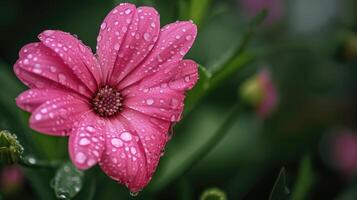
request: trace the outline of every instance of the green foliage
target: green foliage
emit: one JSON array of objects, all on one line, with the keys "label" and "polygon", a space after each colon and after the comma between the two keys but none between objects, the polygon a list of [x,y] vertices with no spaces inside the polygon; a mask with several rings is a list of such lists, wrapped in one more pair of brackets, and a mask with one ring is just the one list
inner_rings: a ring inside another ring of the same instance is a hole
[{"label": "green foliage", "polygon": [[77,195],[80,191],[82,188],[84,180],[83,181],[84,176],[84,173],[75,168],[70,162],[66,162],[58,169],[54,178],[51,184],[54,190],[57,199],[71,199]]},{"label": "green foliage", "polygon": [[284,200],[288,199],[290,192],[287,186],[287,177],[285,168],[283,167],[280,171],[269,197],[269,200]]}]

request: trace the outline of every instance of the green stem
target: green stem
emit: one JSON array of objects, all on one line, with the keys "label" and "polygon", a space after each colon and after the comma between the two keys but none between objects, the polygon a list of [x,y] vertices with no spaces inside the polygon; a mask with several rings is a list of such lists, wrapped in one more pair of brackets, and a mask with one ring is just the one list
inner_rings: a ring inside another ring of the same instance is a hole
[{"label": "green stem", "polygon": [[160,181],[154,181],[151,192],[157,192],[161,190],[166,186],[176,179],[184,174],[188,171],[198,162],[214,148],[225,136],[233,125],[234,125],[236,121],[237,113],[241,113],[242,108],[238,102],[231,110],[227,117],[221,125],[215,132],[212,137],[208,139],[205,143],[196,149],[195,151],[191,152],[189,157],[184,161],[177,163],[174,168],[163,168],[158,176],[160,177],[155,179]]},{"label": "green stem", "polygon": [[24,167],[31,168],[55,168],[59,167],[62,162],[60,161],[48,161],[38,160],[32,157],[28,158],[21,158],[18,163],[20,165]]},{"label": "green stem", "polygon": [[290,199],[293,200],[301,200],[305,199],[308,193],[313,185],[313,178],[314,180],[312,166],[310,156],[307,155],[303,157],[299,167],[298,178],[294,187],[293,192]]}]

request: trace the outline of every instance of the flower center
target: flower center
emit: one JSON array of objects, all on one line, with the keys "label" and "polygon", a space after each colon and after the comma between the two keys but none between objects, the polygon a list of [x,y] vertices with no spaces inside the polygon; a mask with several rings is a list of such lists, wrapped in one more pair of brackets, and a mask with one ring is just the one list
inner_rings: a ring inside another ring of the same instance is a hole
[{"label": "flower center", "polygon": [[119,113],[118,112],[122,110],[122,101],[123,99],[121,95],[117,90],[110,86],[106,85],[106,86],[101,87],[97,92],[91,101],[92,107],[97,114],[103,117],[110,117],[114,116]]}]

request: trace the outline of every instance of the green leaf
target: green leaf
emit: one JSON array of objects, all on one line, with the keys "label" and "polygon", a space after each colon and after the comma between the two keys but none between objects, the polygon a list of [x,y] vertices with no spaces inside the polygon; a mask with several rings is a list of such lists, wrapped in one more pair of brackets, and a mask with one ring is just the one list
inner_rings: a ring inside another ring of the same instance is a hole
[{"label": "green leaf", "polygon": [[58,169],[52,183],[53,189],[54,187],[55,194],[58,199],[71,199],[75,196],[81,191],[83,183],[84,173],[75,168],[70,162],[66,162]]},{"label": "green leaf", "polygon": [[293,200],[305,200],[308,193],[313,185],[314,180],[314,176],[312,168],[311,160],[309,156],[303,156],[302,161],[301,160],[298,174],[298,178],[296,182],[290,199]]},{"label": "green leaf", "polygon": [[151,192],[158,192],[168,185],[174,180],[181,176],[189,170],[193,166],[198,162],[218,144],[224,137],[236,121],[237,113],[241,113],[241,107],[237,105],[233,107],[227,117],[217,130],[211,134],[204,133],[204,137],[201,135],[192,133],[189,137],[183,138],[183,141],[180,141],[184,144],[184,148],[178,148],[174,146],[169,146],[166,152],[166,156],[162,158],[160,162],[159,169],[153,178],[149,186],[148,190]]},{"label": "green leaf", "polygon": [[269,195],[269,200],[283,200],[287,199],[290,192],[287,186],[286,175],[286,171],[284,167],[280,170],[280,172],[271,192],[270,197]]},{"label": "green leaf", "polygon": [[187,113],[192,110],[192,109],[199,101],[208,90],[210,86],[210,80],[211,76],[210,72],[207,71],[207,69],[200,65],[199,66],[199,79],[197,83],[193,89],[188,92],[187,97],[185,101],[185,112]]},{"label": "green leaf", "polygon": [[195,23],[199,26],[200,26],[209,8],[212,1],[213,0],[191,0],[190,11],[190,17],[194,22]]}]

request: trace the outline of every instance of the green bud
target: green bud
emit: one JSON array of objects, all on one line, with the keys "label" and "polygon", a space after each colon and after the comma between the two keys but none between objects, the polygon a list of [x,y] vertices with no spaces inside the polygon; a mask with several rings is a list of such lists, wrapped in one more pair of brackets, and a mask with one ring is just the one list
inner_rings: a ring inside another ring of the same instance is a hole
[{"label": "green bud", "polygon": [[17,136],[5,130],[1,131],[0,132],[0,162],[7,164],[10,164],[17,163],[20,158],[21,157],[23,152],[23,148],[17,139]]},{"label": "green bud", "polygon": [[227,198],[227,197],[224,191],[223,191],[218,188],[211,188],[206,190],[205,190],[202,195],[201,194],[200,200],[226,200]]},{"label": "green bud", "polygon": [[261,82],[258,75],[256,75],[247,80],[243,83],[239,90],[239,94],[243,101],[255,107],[256,106],[260,104],[264,97],[264,90],[262,86]]}]

